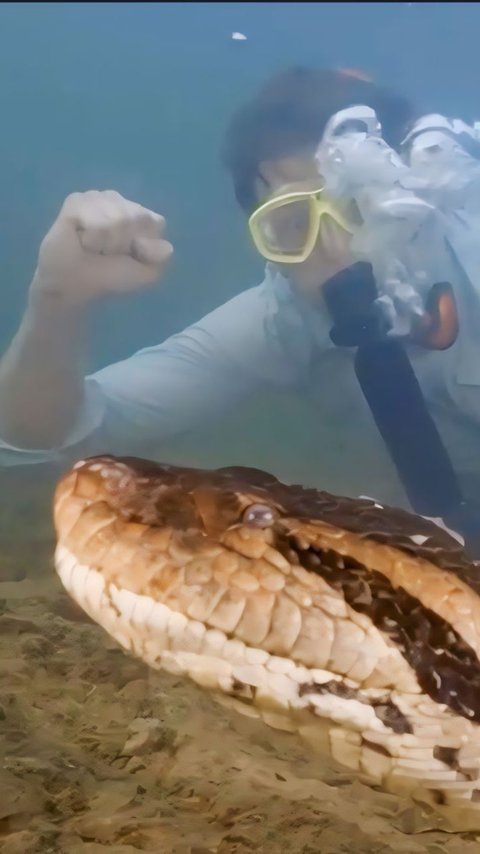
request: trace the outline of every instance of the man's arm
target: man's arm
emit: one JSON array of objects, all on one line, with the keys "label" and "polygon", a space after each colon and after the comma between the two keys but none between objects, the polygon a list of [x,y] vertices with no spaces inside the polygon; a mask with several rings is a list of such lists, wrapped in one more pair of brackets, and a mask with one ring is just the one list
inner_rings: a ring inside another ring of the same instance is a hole
[{"label": "man's arm", "polygon": [[158,280],[172,252],[172,247],[162,236],[165,221],[162,217],[110,191],[92,192],[68,196],[56,221],[43,241],[40,249],[37,269],[29,293],[28,307],[19,330],[7,352],[0,361],[0,436],[4,442],[25,449],[59,447],[76,423],[84,402],[83,364],[85,333],[85,317],[89,306],[102,297],[131,291]]},{"label": "man's arm", "polygon": [[60,444],[76,422],[83,402],[84,390],[84,311],[69,306],[53,296],[30,301],[18,331],[5,355],[0,362],[0,435],[4,441],[23,448],[50,448]]},{"label": "man's arm", "polygon": [[290,389],[296,385],[303,368],[301,361],[286,350],[282,336],[278,335],[274,323],[279,307],[274,287],[268,277],[261,285],[245,290],[186,329],[159,345],[143,349],[130,358],[99,371],[87,380],[91,393],[95,388],[101,391],[105,403],[102,424],[95,439],[95,450],[145,455],[150,447],[213,422],[242,403],[254,393],[267,389]]},{"label": "man's arm", "polygon": [[[87,379],[87,387],[100,392],[103,404],[103,415],[101,424],[89,443],[89,452],[105,452],[146,456],[163,442],[214,422],[225,414],[238,406],[259,388],[260,382],[254,373],[247,371],[231,357],[222,346],[222,340],[208,335],[200,325],[191,327],[155,347],[148,348],[123,361],[107,367]],[[233,313],[230,321],[236,322]],[[244,348],[248,353],[248,341]],[[227,327],[223,332],[228,335]]]},{"label": "man's arm", "polygon": [[[293,385],[298,367],[284,349],[267,322],[279,309],[274,293],[268,282],[243,292],[209,314],[197,323],[159,345],[142,350],[125,360],[109,366],[86,378],[84,389],[84,403],[72,434],[67,440],[60,454],[71,456],[79,441],[87,439],[86,453],[108,453],[148,455],[150,447],[213,421],[234,408],[254,392],[267,387],[284,388]],[[42,461],[54,457],[43,452],[28,454],[10,449],[0,442],[0,464],[4,465]]]}]

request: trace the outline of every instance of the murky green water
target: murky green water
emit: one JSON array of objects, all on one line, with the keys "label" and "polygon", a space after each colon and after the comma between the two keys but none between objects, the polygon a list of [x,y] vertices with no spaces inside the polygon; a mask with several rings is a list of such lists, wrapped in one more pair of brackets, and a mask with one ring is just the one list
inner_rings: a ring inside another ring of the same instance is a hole
[{"label": "murky green water", "polygon": [[[248,244],[243,223],[217,159],[223,126],[234,107],[270,74],[293,63],[362,68],[425,105],[468,118],[478,99],[478,4],[390,4],[10,4],[0,4],[0,274],[1,280],[0,351],[4,350],[18,326],[40,242],[68,192],[110,187],[146,206],[165,213],[177,251],[175,264],[163,286],[100,308],[92,319],[90,368],[99,367],[167,337],[262,278],[262,266]],[[327,775],[292,736],[273,732],[220,706],[200,690],[173,677],[154,674],[122,652],[69,602],[52,570],[51,490],[59,470],[34,466],[0,473],[0,850],[6,854],[87,854],[146,851],[185,854],[264,852],[407,854],[471,854],[480,851],[480,839],[428,830],[417,836],[406,835],[388,797],[373,809],[367,793],[347,778]],[[158,456],[167,461],[209,466],[235,464],[259,466],[285,479],[340,491],[349,475],[353,492],[364,491],[341,466],[341,455],[319,456],[318,412],[291,398],[274,399],[272,395],[209,429],[157,447]],[[231,40],[234,30],[248,34],[245,43]],[[396,488],[385,482],[385,495],[396,501]]]}]

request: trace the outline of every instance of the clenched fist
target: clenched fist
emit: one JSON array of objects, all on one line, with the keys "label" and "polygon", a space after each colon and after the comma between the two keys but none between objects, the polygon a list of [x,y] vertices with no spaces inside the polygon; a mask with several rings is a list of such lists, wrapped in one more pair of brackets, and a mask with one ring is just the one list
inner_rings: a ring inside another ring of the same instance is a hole
[{"label": "clenched fist", "polygon": [[112,294],[127,293],[157,281],[162,274],[173,252],[173,246],[164,239],[165,219],[160,215],[124,198],[115,191],[89,191],[84,193],[75,193],[67,197],[57,219],[42,242],[32,289],[37,294],[53,294],[72,304],[81,305]]}]

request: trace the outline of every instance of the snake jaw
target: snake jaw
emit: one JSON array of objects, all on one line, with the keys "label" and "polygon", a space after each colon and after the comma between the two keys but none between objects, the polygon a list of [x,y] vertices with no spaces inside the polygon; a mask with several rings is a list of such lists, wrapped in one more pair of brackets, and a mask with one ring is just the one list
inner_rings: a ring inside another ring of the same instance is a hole
[{"label": "snake jaw", "polygon": [[[204,471],[156,464],[141,460],[103,456],[80,462],[58,482],[54,500],[54,519],[57,536],[56,568],[67,591],[118,642],[152,666],[188,676],[204,688],[220,692],[273,725],[294,732],[316,729],[322,752],[385,791],[407,790],[412,796],[451,808],[462,805],[461,822],[480,828],[480,586],[476,570],[453,537],[422,519],[368,500],[353,500],[282,484],[260,471],[238,468]],[[474,817],[465,819],[467,806]]]}]

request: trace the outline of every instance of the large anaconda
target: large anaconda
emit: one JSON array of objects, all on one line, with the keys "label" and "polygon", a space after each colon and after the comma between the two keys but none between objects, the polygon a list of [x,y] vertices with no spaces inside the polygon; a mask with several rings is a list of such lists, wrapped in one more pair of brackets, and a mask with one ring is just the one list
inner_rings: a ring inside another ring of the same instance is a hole
[{"label": "large anaconda", "polygon": [[56,567],[64,586],[81,607],[123,646],[156,668],[188,676],[202,686],[227,695],[236,705],[246,704],[270,725],[306,734],[315,731],[319,749],[369,784],[390,792],[402,792],[442,810],[453,807],[459,829],[480,829],[480,569],[470,561],[457,541],[431,521],[367,500],[353,500],[282,483],[264,472],[243,467],[206,471],[162,465],[134,458],[103,456],[80,461],[58,482],[53,506],[57,536]]}]

